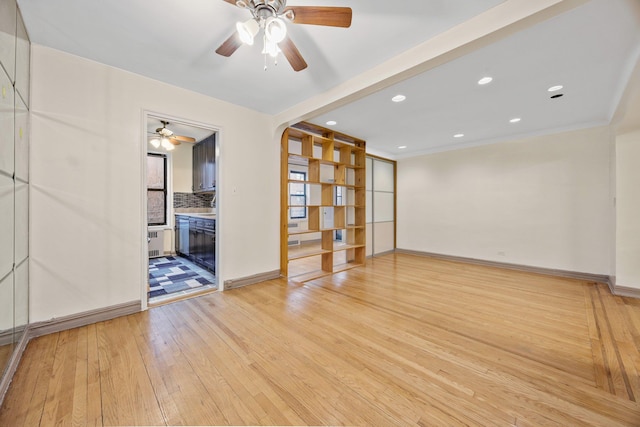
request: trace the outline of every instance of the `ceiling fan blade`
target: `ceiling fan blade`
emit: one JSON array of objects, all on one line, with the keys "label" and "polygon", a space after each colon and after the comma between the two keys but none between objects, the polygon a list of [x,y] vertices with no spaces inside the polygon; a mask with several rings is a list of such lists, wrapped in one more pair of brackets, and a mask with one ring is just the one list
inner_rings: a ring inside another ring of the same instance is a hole
[{"label": "ceiling fan blade", "polygon": [[286,7],[283,13],[285,13],[289,10],[293,11],[294,15],[293,23],[300,24],[305,24],[329,26],[349,28],[351,24],[352,18],[352,9],[348,7],[333,7],[311,6],[289,6],[291,7]]},{"label": "ceiling fan blade", "polygon": [[242,44],[237,31],[235,31],[231,36],[216,49],[216,53],[223,56],[228,57],[232,55]]},{"label": "ceiling fan blade", "polygon": [[237,1],[238,0],[224,0],[222,1],[226,1],[226,2],[231,4],[235,6]]},{"label": "ceiling fan blade", "polygon": [[175,137],[171,136],[173,137],[169,137],[168,139],[171,144],[176,145],[176,146],[181,144],[180,140],[179,140]]},{"label": "ceiling fan blade", "polygon": [[174,135],[171,137],[179,141],[188,142],[196,142],[195,138],[184,136],[178,135]]},{"label": "ceiling fan blade", "polygon": [[307,64],[303,58],[299,51],[291,39],[287,36],[279,45],[280,48],[288,61],[292,67],[296,71],[300,71],[307,68]]}]

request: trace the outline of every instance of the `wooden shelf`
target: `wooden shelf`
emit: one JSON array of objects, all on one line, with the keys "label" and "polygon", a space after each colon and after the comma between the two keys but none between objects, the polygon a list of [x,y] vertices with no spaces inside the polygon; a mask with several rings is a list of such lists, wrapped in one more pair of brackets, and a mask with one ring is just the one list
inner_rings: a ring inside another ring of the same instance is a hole
[{"label": "wooden shelf", "polygon": [[347,205],[332,205],[312,204],[308,204],[306,205],[287,205],[290,207],[294,207],[298,208],[303,207],[319,207],[317,208],[326,207],[347,208],[356,208],[361,209],[366,207],[363,205],[351,205],[353,204]]},{"label": "wooden shelf", "polygon": [[357,169],[363,169],[367,166],[363,165],[356,165],[351,163],[339,161],[327,160],[311,156],[307,156],[298,154],[288,153],[289,159],[297,160],[301,162],[317,161],[318,163],[333,166],[344,166],[344,167],[356,170]]},{"label": "wooden shelf", "polygon": [[352,244],[334,243],[333,253],[334,252],[342,251],[360,248],[364,248],[364,245],[360,244]]},{"label": "wooden shelf", "polygon": [[[365,263],[366,227],[365,203],[366,199],[366,141],[327,128],[303,122],[286,129],[282,135],[281,180],[281,273],[294,280],[305,281],[320,277]],[[289,205],[289,184],[301,184],[308,185],[306,192],[306,204]],[[290,208],[306,208],[305,229],[289,228],[289,224],[297,219],[289,218]],[[307,174],[305,180],[289,179],[290,170]],[[301,241],[299,245],[289,247],[290,240]],[[304,235],[316,240],[304,242]],[[319,238],[310,235],[317,234]]]},{"label": "wooden shelf", "polygon": [[288,278],[293,281],[302,283],[319,278],[329,276],[335,272],[329,272],[321,270],[315,270],[296,275]]},{"label": "wooden shelf", "polygon": [[347,264],[343,264],[335,265],[333,268],[333,273],[336,273],[344,271],[358,267],[362,266],[362,264],[356,263],[345,263]]},{"label": "wooden shelf", "polygon": [[295,231],[289,231],[287,235],[291,236],[309,234],[325,232],[330,232],[344,230],[353,230],[364,229],[366,226],[359,226],[349,225],[349,226],[337,228],[329,228],[314,230],[311,229]]},{"label": "wooden shelf", "polygon": [[291,255],[287,258],[291,261],[315,256],[329,253],[333,253],[332,252],[331,250],[324,250],[320,248],[315,248],[311,249],[307,250],[301,250],[301,252],[294,255]]},{"label": "wooden shelf", "polygon": [[307,181],[290,179],[289,178],[288,183],[302,184],[315,185],[323,185],[335,187],[345,187],[349,189],[360,189],[365,187],[363,186],[358,186],[353,184],[349,184],[332,182],[312,181],[306,180]]}]

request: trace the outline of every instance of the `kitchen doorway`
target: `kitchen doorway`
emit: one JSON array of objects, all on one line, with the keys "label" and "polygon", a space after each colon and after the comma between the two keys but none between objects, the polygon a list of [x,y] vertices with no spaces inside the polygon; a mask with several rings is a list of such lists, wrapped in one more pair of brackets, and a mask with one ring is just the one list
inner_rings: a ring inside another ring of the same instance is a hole
[{"label": "kitchen doorway", "polygon": [[146,243],[143,300],[150,306],[161,304],[216,291],[218,287],[216,271],[218,262],[218,243],[216,236],[219,225],[217,218],[218,206],[216,194],[219,160],[219,129],[213,126],[151,112],[144,112],[144,183],[146,194],[143,198]]}]

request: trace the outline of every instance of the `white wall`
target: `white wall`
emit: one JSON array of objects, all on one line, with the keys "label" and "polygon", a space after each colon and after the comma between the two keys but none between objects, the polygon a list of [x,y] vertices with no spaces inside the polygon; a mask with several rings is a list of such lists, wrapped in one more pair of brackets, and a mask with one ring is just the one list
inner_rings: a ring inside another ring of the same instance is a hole
[{"label": "white wall", "polygon": [[617,219],[616,240],[616,285],[632,288],[640,289],[640,129],[626,134],[618,136],[616,140],[616,172],[617,192],[616,215]]},{"label": "white wall", "polygon": [[141,299],[141,285],[146,280],[141,267],[145,262],[142,256],[145,233],[142,214],[143,186],[143,157],[146,135],[143,131],[143,109],[220,127],[219,201],[218,234],[220,263],[218,273],[221,281],[279,269],[279,143],[271,129],[269,117],[253,111],[35,44],[32,53],[31,245],[31,321],[35,322]]},{"label": "white wall", "polygon": [[613,140],[609,127],[600,127],[411,158],[398,161],[397,230],[397,244],[398,248],[563,270],[599,274],[611,274],[610,241],[613,232],[613,203],[610,186],[610,146]]}]

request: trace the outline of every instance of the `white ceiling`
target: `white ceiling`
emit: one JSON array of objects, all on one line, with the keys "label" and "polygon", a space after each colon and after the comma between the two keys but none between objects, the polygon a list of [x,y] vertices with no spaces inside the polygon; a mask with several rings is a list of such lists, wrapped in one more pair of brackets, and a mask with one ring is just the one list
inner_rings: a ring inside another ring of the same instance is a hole
[{"label": "white ceiling", "polygon": [[[296,74],[283,57],[265,71],[259,45],[241,47],[230,59],[213,52],[232,33],[235,22],[248,19],[250,13],[221,0],[108,0],[18,0],[32,41],[269,114],[277,114],[322,93],[499,4],[505,0],[406,0],[398,3],[385,0],[289,0],[290,5],[350,6],[354,11],[351,29],[288,24],[290,35],[310,67]],[[620,98],[621,91],[640,53],[640,2],[636,0],[592,0],[583,5],[429,71],[311,120],[321,124],[330,119],[338,121],[337,130],[362,138],[378,152],[399,157],[563,129],[608,122]],[[563,84],[564,97],[551,101],[546,90],[552,84]],[[479,88],[476,80],[487,74],[495,78],[491,84]],[[407,95],[405,103],[393,104],[388,100],[398,92]],[[509,124],[509,118],[522,117],[520,124]],[[454,133],[465,133],[465,138],[452,139]]]}]

